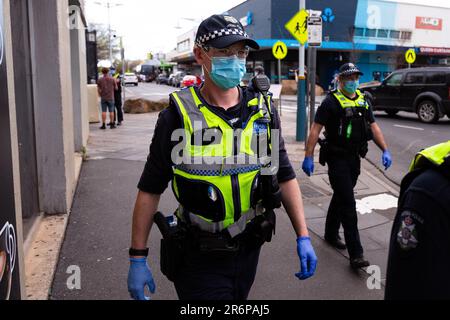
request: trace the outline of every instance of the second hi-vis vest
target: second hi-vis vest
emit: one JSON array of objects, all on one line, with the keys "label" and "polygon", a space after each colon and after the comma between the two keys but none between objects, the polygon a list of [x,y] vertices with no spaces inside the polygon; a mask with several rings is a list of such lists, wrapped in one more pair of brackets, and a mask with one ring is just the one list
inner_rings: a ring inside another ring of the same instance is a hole
[{"label": "second hi-vis vest", "polygon": [[341,146],[358,145],[363,145],[367,143],[367,141],[371,139],[370,130],[368,124],[368,118],[369,106],[363,94],[358,90],[356,91],[357,99],[355,100],[350,99],[343,94],[340,90],[336,90],[333,94],[338,101],[343,111],[340,122],[339,132],[334,136],[336,140],[335,142]]},{"label": "second hi-vis vest", "polygon": [[450,139],[449,141],[433,146],[422,151],[417,154],[410,165],[409,172],[403,179],[401,185],[400,198],[401,200],[403,196],[415,179],[420,175],[428,168],[436,168],[446,176],[450,179]]},{"label": "second hi-vis vest", "polygon": [[412,162],[408,171],[412,172],[418,169],[421,169],[425,167],[430,163],[438,167],[444,164],[446,158],[450,156],[450,140],[448,141],[426,149],[418,153]]},{"label": "second hi-vis vest", "polygon": [[[174,175],[172,186],[175,195],[180,205],[177,214],[178,218],[198,227],[204,231],[215,233],[220,232],[226,229],[233,238],[244,231],[248,222],[264,212],[260,199],[255,199],[259,183],[261,169],[270,165],[270,157],[259,158],[253,149],[255,137],[266,136],[268,155],[272,149],[271,142],[271,129],[270,102],[268,107],[261,96],[248,102],[248,107],[254,110],[247,123],[243,124],[242,130],[235,130],[231,124],[212,111],[201,102],[194,87],[171,94],[171,99],[174,101],[182,120],[185,138],[183,142],[184,149],[174,168]],[[202,136],[207,136],[209,132],[219,136],[214,139],[210,138],[201,140]]]}]

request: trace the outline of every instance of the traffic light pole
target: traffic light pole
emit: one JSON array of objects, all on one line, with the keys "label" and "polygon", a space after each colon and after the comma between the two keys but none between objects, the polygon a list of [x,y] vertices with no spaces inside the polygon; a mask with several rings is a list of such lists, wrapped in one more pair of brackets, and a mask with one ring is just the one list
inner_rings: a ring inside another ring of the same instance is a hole
[{"label": "traffic light pole", "polygon": [[[306,108],[306,103],[305,99],[306,95],[306,88],[305,65],[305,45],[300,44],[299,53],[299,63],[298,86],[298,98],[297,121],[297,133],[296,137],[297,141],[306,141],[306,125],[307,121]],[[306,0],[300,0],[300,10],[301,10],[306,8]]]}]

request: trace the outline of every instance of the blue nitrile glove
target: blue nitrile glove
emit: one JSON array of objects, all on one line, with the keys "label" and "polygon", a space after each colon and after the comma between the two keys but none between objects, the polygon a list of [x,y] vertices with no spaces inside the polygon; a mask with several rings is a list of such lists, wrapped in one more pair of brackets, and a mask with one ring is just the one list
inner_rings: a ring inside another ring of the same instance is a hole
[{"label": "blue nitrile glove", "polygon": [[305,157],[302,168],[306,175],[311,176],[314,172],[314,161],[313,157]]},{"label": "blue nitrile glove", "polygon": [[391,153],[387,150],[383,152],[382,161],[383,165],[385,168],[385,170],[387,170],[391,167],[392,163],[392,158]]},{"label": "blue nitrile glove", "polygon": [[317,265],[317,258],[311,243],[311,239],[308,237],[302,237],[297,239],[297,249],[300,260],[301,269],[299,273],[296,274],[296,277],[301,280],[305,280],[313,276],[315,273]]},{"label": "blue nitrile glove", "polygon": [[156,286],[149,265],[148,267],[147,258],[130,258],[130,266],[128,278],[128,290],[130,294],[132,299],[141,301],[150,300],[150,297],[146,297],[144,291],[147,285],[152,294],[154,294],[156,290]]}]

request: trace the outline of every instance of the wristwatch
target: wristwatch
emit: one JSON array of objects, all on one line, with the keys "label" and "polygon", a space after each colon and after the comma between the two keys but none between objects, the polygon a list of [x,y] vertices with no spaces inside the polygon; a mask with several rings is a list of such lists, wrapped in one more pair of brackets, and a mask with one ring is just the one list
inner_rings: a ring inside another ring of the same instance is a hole
[{"label": "wristwatch", "polygon": [[149,248],[145,249],[141,249],[141,250],[130,248],[129,251],[129,255],[133,257],[139,257],[141,256],[148,257],[149,253]]}]

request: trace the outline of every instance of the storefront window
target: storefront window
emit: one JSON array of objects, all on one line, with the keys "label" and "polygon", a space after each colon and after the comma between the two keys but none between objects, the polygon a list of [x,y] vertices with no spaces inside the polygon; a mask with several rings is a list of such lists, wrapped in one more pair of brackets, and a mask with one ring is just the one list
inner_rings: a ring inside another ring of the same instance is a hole
[{"label": "storefront window", "polygon": [[354,36],[363,37],[364,35],[364,30],[366,29],[362,28],[355,28],[354,32]]},{"label": "storefront window", "polygon": [[378,32],[377,36],[380,38],[387,38],[388,36],[389,30],[383,29],[379,29]]},{"label": "storefront window", "polygon": [[366,29],[365,35],[367,36],[365,37],[376,37],[376,31],[378,30],[374,29]]},{"label": "storefront window", "polygon": [[391,30],[390,34],[390,38],[397,39],[401,38],[400,37],[400,31]]},{"label": "storefront window", "polygon": [[412,35],[412,32],[406,31],[402,31],[401,34],[401,39],[404,40],[410,40]]}]

